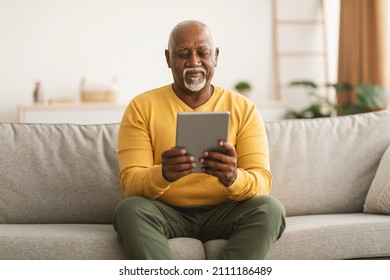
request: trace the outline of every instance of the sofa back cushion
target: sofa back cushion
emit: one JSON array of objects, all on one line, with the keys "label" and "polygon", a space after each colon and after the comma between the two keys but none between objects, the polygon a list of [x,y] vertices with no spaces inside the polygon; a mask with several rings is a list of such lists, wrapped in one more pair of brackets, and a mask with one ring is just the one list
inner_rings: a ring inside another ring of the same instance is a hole
[{"label": "sofa back cushion", "polygon": [[0,223],[111,223],[114,209],[118,203],[123,197],[119,182],[119,168],[117,158],[117,133],[119,128],[119,124],[99,125],[39,124],[0,124]]},{"label": "sofa back cushion", "polygon": [[311,214],[362,212],[367,192],[373,179],[382,155],[390,143],[390,111],[382,111],[378,112],[330,118],[325,118],[306,120],[289,120],[266,122],[266,128],[269,140],[271,170],[273,174],[273,183],[271,194],[277,198],[285,205],[287,216]]},{"label": "sofa back cushion", "polygon": [[[117,135],[120,124],[90,125],[48,124],[0,124],[0,223],[111,223],[113,212],[116,206],[123,197],[119,181],[119,169],[117,157]],[[271,121],[265,123],[269,140],[271,168],[274,177],[271,193],[285,205],[288,216],[312,214],[362,212],[365,199],[383,153],[390,144],[390,110],[373,113],[324,119]]]}]

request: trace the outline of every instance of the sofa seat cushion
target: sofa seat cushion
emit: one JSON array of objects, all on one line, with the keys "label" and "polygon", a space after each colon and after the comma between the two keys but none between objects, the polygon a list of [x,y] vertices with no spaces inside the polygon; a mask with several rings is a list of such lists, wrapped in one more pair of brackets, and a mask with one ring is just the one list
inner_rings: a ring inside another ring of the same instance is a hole
[{"label": "sofa seat cushion", "polygon": [[[267,259],[346,259],[380,257],[390,257],[390,216],[359,213],[352,214],[334,214],[286,217],[287,227],[281,239],[276,242],[267,255]],[[112,226],[113,225],[72,224],[1,224],[0,229],[0,259],[126,259],[125,253]],[[203,244],[198,240],[190,238],[175,238],[168,241],[176,259],[206,259],[218,259],[227,241],[223,240],[212,240]]]},{"label": "sofa seat cushion", "polygon": [[206,259],[206,255],[203,244],[200,240],[192,238],[185,238],[181,237],[179,238],[175,238],[168,240],[169,242],[170,249],[171,249],[175,259],[178,260],[202,260]]},{"label": "sofa seat cushion", "polygon": [[[109,260],[127,259],[125,253],[112,226],[108,224],[0,224],[0,259],[17,260],[15,259],[38,260],[61,260],[65,259],[76,260],[94,260],[98,259]],[[175,259],[205,259],[205,255],[203,244],[198,240],[190,238],[176,238],[169,240],[169,244],[174,255]]]},{"label": "sofa seat cushion", "polygon": [[[271,260],[284,259],[300,260],[315,259],[317,260],[322,259],[326,260],[333,259],[348,259],[382,257],[390,257],[390,216],[382,215],[376,215],[361,213],[354,213],[352,214],[338,214],[316,215],[287,217],[286,222],[286,230],[280,239],[274,244],[266,258]],[[213,240],[204,243],[206,254],[208,259],[218,259],[224,246],[226,245],[227,240]]]},{"label": "sofa seat cushion", "polygon": [[0,259],[12,259],[43,260],[48,259],[52,260],[65,259],[79,260],[80,259],[125,259],[125,255],[117,236],[112,226],[107,224],[0,224]]}]

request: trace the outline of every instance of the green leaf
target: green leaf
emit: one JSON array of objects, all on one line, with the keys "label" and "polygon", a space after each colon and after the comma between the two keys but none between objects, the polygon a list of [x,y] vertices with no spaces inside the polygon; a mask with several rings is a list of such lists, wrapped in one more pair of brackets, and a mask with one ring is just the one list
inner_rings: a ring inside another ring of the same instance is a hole
[{"label": "green leaf", "polygon": [[329,83],[326,85],[329,87],[333,87],[336,91],[341,92],[347,92],[353,90],[353,86],[351,84],[344,82],[340,82],[336,83],[333,83],[335,84]]},{"label": "green leaf", "polygon": [[356,105],[366,110],[374,110],[383,109],[387,107],[389,99],[388,93],[380,87],[376,85],[372,84],[362,83],[364,84],[358,84],[356,87],[357,98]]},{"label": "green leaf", "polygon": [[293,81],[288,84],[291,86],[300,86],[314,88],[318,88],[318,85],[315,83],[311,81],[307,80],[295,80],[297,81]]}]

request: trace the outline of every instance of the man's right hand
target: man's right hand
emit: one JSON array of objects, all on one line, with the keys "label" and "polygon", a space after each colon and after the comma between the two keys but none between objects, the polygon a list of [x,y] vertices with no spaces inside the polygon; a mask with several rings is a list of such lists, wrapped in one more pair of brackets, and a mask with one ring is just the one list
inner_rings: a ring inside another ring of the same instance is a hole
[{"label": "man's right hand", "polygon": [[165,179],[170,182],[173,182],[189,174],[193,171],[196,166],[195,159],[193,156],[187,155],[186,149],[173,147],[173,148],[167,150],[163,152],[161,156],[162,158],[162,172]]}]

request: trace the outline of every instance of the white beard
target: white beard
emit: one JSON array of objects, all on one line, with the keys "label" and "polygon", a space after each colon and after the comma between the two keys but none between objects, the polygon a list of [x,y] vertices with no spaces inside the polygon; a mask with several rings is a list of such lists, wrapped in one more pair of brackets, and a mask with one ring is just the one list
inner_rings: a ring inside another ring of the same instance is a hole
[{"label": "white beard", "polygon": [[195,92],[199,91],[205,86],[206,82],[206,80],[204,79],[201,80],[201,82],[199,82],[199,79],[192,79],[192,81],[191,83],[187,83],[184,79],[184,84],[187,89],[193,92]]},{"label": "white beard", "polygon": [[193,78],[191,79],[191,83],[188,83],[185,78],[185,76],[186,72],[191,70],[202,71],[205,76],[207,74],[203,68],[186,68],[183,73],[184,83],[185,87],[189,90],[193,92],[197,92],[201,90],[205,85],[206,84],[206,80],[205,77],[201,78]]}]

